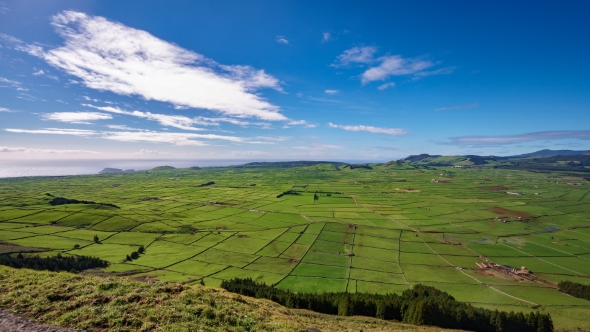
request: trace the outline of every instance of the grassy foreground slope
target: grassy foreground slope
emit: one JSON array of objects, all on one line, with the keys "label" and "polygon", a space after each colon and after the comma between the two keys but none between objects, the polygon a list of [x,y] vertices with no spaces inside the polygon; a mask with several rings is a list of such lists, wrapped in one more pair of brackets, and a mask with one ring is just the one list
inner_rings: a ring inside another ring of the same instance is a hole
[{"label": "grassy foreground slope", "polygon": [[31,317],[42,323],[71,327],[87,330],[146,331],[304,331],[310,326],[325,331],[439,331],[441,328],[419,327],[361,317],[339,317],[317,314],[300,310],[291,310],[269,301],[245,297],[218,289],[197,285],[191,286],[169,283],[142,283],[123,278],[104,278],[66,273],[42,272],[24,269],[13,269],[0,266],[0,306],[25,317]]},{"label": "grassy foreground slope", "polygon": [[[110,265],[104,272],[128,275],[132,278],[198,284],[201,280],[214,287],[231,278],[248,278],[284,289],[301,292],[400,293],[420,283],[448,292],[457,300],[493,310],[550,313],[556,328],[590,328],[590,302],[559,293],[557,282],[566,280],[590,286],[590,186],[585,173],[565,172],[534,172],[504,169],[433,167],[394,162],[365,168],[353,168],[329,164],[297,167],[264,167],[173,169],[109,175],[9,179],[0,179],[0,243],[0,253],[44,249],[43,255],[90,255],[109,261]],[[76,204],[50,205],[56,197],[103,204]],[[137,259],[125,260],[141,246],[146,249]],[[523,265],[532,274],[516,275]],[[482,267],[497,264],[496,268]]]}]

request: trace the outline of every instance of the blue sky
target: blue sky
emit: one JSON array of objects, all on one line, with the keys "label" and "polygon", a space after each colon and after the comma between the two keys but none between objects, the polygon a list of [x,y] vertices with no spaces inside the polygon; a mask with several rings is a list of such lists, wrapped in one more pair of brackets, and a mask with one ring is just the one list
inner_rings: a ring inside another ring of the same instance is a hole
[{"label": "blue sky", "polygon": [[590,43],[590,2],[503,1],[489,2],[459,1],[367,1],[20,1],[0,1],[0,160],[37,158],[54,159],[73,158],[252,159],[258,160],[311,159],[386,161],[418,153],[509,155],[544,149],[590,149]]}]

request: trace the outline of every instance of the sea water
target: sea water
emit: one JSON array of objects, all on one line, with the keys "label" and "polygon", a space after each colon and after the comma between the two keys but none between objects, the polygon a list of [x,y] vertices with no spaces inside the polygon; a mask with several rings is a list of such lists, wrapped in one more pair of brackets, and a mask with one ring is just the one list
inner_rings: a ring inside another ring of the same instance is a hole
[{"label": "sea water", "polygon": [[195,166],[204,167],[236,165],[251,162],[251,160],[53,160],[49,161],[41,160],[0,160],[0,178],[39,176],[57,176],[97,174],[105,168],[131,169],[140,170],[147,170],[157,166],[171,166],[179,168],[183,168]]}]

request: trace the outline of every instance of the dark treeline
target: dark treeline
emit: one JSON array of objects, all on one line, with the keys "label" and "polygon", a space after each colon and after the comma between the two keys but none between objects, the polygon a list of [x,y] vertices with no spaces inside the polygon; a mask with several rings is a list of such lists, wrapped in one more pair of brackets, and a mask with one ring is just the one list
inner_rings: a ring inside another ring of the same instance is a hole
[{"label": "dark treeline", "polygon": [[563,281],[558,284],[559,291],[572,296],[583,299],[590,300],[590,286],[572,282],[568,281]]},{"label": "dark treeline", "polygon": [[107,262],[98,258],[86,256],[67,256],[65,257],[58,253],[56,256],[49,257],[29,256],[24,257],[21,253],[16,256],[4,255],[0,255],[0,265],[4,265],[15,268],[27,268],[37,270],[62,271],[76,272],[94,268],[101,268],[109,266]]},{"label": "dark treeline", "polygon": [[416,325],[428,325],[448,328],[487,332],[505,331],[534,332],[544,332],[553,331],[553,325],[550,315],[537,312],[532,312],[527,314],[484,309],[474,307],[469,304],[457,301],[450,295],[435,288],[419,284],[412,289],[404,291],[401,295],[393,294],[344,293],[325,293],[321,294],[305,293],[298,293],[274,288],[263,283],[257,283],[250,279],[241,279],[237,278],[229,281],[223,281],[221,287],[231,292],[253,297],[269,299],[290,308],[306,309],[322,313],[346,316],[357,315],[367,316],[390,320],[395,320]]},{"label": "dark treeline", "polygon": [[215,184],[215,182],[211,181],[209,181],[209,182],[198,185],[198,187],[203,187]]},{"label": "dark treeline", "polygon": [[280,198],[285,195],[302,195],[298,192],[293,190],[290,190],[286,191],[278,195],[277,194],[277,198]]},{"label": "dark treeline", "polygon": [[61,197],[55,197],[48,203],[52,205],[52,206],[68,204],[95,204],[112,207],[119,208],[118,206],[113,204],[107,203],[101,203],[90,201],[71,199],[69,199]]}]

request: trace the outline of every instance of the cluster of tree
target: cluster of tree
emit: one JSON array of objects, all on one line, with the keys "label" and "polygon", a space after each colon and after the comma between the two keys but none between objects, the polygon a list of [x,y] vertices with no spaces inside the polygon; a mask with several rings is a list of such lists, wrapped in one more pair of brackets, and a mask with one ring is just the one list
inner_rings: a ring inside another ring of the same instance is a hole
[{"label": "cluster of tree", "polygon": [[215,182],[211,181],[209,181],[209,182],[198,185],[198,187],[203,187],[215,184]]},{"label": "cluster of tree", "polygon": [[118,208],[120,208],[118,206],[113,204],[107,203],[101,203],[90,201],[71,199],[66,198],[62,197],[55,197],[48,203],[52,205],[52,206],[68,204],[96,204]]},{"label": "cluster of tree", "polygon": [[369,164],[350,164],[343,167],[344,168],[349,167],[351,169],[361,168],[370,169],[370,170],[373,169]]},{"label": "cluster of tree", "polygon": [[290,190],[286,191],[278,195],[277,194],[277,198],[280,198],[285,195],[302,195],[298,192],[293,190]]},{"label": "cluster of tree", "polygon": [[563,281],[558,284],[559,291],[572,296],[583,299],[590,300],[590,286],[572,282],[568,281]]},{"label": "cluster of tree", "polygon": [[83,256],[65,256],[65,257],[58,253],[56,256],[49,257],[29,256],[23,256],[21,253],[16,256],[4,255],[0,255],[0,265],[4,265],[15,268],[25,268],[37,270],[64,271],[76,272],[94,268],[103,268],[108,266],[108,262],[95,257]]},{"label": "cluster of tree", "polygon": [[314,201],[319,199],[318,195],[316,194],[314,194]]},{"label": "cluster of tree", "polygon": [[134,260],[139,258],[140,254],[142,254],[146,251],[145,250],[144,246],[140,246],[137,251],[132,252],[131,254],[126,256],[126,261],[129,261]]},{"label": "cluster of tree", "polygon": [[297,308],[306,309],[327,314],[334,314],[346,316],[355,315],[367,316],[390,320],[396,320],[415,325],[431,325],[445,328],[462,329],[476,331],[493,332],[497,331],[544,332],[553,331],[553,325],[550,315],[537,312],[532,312],[527,314],[484,309],[474,307],[469,304],[457,301],[452,296],[433,287],[422,285],[416,285],[413,289],[404,291],[401,295],[393,294],[339,293],[325,293],[321,294],[305,293],[296,293],[286,290],[277,289],[262,283],[255,282],[251,279],[241,279],[237,278],[229,281],[223,281],[221,287],[231,292],[239,293],[243,295],[269,299],[290,308]]}]

